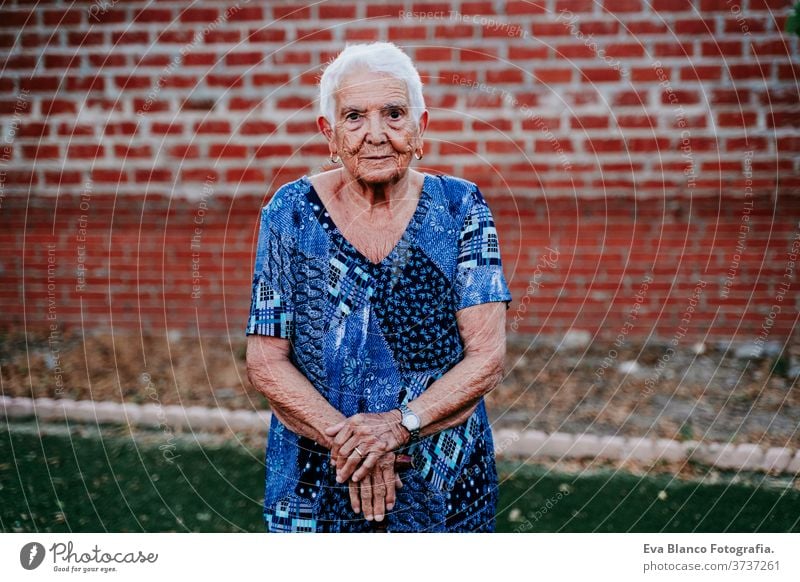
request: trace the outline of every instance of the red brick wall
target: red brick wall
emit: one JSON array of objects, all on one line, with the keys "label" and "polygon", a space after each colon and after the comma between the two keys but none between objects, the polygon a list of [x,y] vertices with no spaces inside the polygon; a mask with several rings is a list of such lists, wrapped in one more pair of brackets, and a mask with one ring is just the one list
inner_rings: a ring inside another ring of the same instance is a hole
[{"label": "red brick wall", "polygon": [[798,314],[798,281],[793,261],[800,242],[800,108],[798,104],[798,39],[782,31],[791,6],[789,0],[539,0],[535,2],[359,3],[200,2],[188,5],[110,1],[76,2],[68,9],[55,3],[12,3],[0,16],[2,152],[0,156],[0,273],[0,326],[33,329],[82,327],[86,330],[241,334],[246,316],[258,208],[281,183],[320,169],[328,150],[315,129],[315,85],[321,66],[348,41],[391,40],[406,48],[420,67],[432,120],[420,169],[463,176],[480,184],[497,218],[507,273],[515,298],[508,315],[511,332],[557,334],[574,327],[613,338],[783,340],[792,330]]}]

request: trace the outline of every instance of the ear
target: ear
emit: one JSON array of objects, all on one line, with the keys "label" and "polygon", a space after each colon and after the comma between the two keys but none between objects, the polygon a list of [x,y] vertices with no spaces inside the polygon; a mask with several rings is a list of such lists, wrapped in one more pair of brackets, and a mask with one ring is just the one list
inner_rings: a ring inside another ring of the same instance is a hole
[{"label": "ear", "polygon": [[429,114],[427,109],[422,113],[418,122],[418,132],[420,138],[423,134],[428,124]]},{"label": "ear", "polygon": [[417,136],[416,141],[419,146],[422,147],[423,143],[422,137],[426,128],[428,124],[429,116],[427,109],[422,113],[418,122]]},{"label": "ear", "polygon": [[333,142],[333,129],[328,121],[324,116],[320,115],[316,120],[318,128],[322,132],[329,144]]}]

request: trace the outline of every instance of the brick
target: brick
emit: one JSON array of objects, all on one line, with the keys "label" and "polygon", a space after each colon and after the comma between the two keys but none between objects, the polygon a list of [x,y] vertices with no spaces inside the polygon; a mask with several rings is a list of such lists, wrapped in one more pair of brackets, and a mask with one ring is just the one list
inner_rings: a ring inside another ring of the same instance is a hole
[{"label": "brick", "polygon": [[627,24],[627,29],[629,33],[638,37],[645,35],[650,35],[663,34],[670,31],[665,23],[651,20],[641,20],[639,21],[634,21]]},{"label": "brick", "polygon": [[504,3],[505,7],[505,13],[511,16],[520,15],[543,14],[546,12],[546,7],[544,2],[538,1],[513,1]]},{"label": "brick", "polygon": [[626,447],[627,445],[625,437],[619,436],[605,436],[599,438],[599,450],[597,457],[601,459],[624,459],[626,454]]},{"label": "brick", "polygon": [[720,127],[745,127],[754,125],[757,120],[757,116],[755,112],[745,112],[740,111],[736,112],[720,112],[717,116],[717,122]]},{"label": "brick", "polygon": [[276,5],[272,6],[272,14],[274,19],[298,20],[302,19],[305,20],[310,19],[311,15],[310,7],[294,4],[288,4],[286,5]]},{"label": "brick", "polygon": [[624,44],[609,44],[605,49],[605,55],[609,57],[620,58],[637,58],[645,56],[644,47],[643,45],[634,43],[626,43]]},{"label": "brick", "polygon": [[460,49],[458,52],[459,60],[462,62],[489,61],[493,62],[499,59],[496,49],[489,47],[480,47],[473,49]]},{"label": "brick", "polygon": [[728,69],[731,78],[735,80],[746,79],[769,79],[770,74],[768,65],[764,68],[758,64],[738,64],[736,65],[730,65]]},{"label": "brick", "polygon": [[700,10],[707,12],[718,11],[725,12],[729,12],[731,8],[731,3],[727,0],[701,0],[700,5]]},{"label": "brick", "polygon": [[565,458],[570,456],[570,450],[574,442],[574,436],[570,434],[556,432],[548,435],[546,439],[537,452],[539,456],[547,457],[557,459]]},{"label": "brick", "polygon": [[652,9],[658,12],[676,12],[693,11],[692,0],[652,0],[650,2]]},{"label": "brick", "polygon": [[681,68],[680,73],[680,77],[681,81],[717,81],[721,79],[723,71],[722,66],[713,65],[709,66],[700,66]]},{"label": "brick", "polygon": [[548,84],[567,83],[571,81],[572,77],[572,69],[545,69],[537,68],[532,71],[537,82]]},{"label": "brick", "polygon": [[351,20],[356,18],[357,14],[357,5],[345,5],[337,6],[325,4],[318,5],[319,17],[323,19],[342,19]]},{"label": "brick", "polygon": [[520,431],[509,429],[500,429],[495,436],[496,442],[504,444],[500,453],[505,457],[520,457],[526,459],[534,458],[545,442],[547,438],[546,434],[540,431],[530,430]]},{"label": "brick", "polygon": [[231,132],[231,123],[225,120],[219,120],[208,119],[195,123],[193,130],[195,134],[221,134],[226,135]]},{"label": "brick", "polygon": [[679,19],[675,21],[673,29],[676,34],[683,35],[706,35],[713,36],[715,29],[715,21],[711,19],[706,19],[693,18],[689,19]]},{"label": "brick", "polygon": [[113,45],[139,44],[140,45],[149,45],[150,41],[150,34],[146,31],[126,31],[122,32],[111,32],[111,40]]},{"label": "brick", "polygon": [[207,23],[212,22],[219,18],[219,11],[214,8],[186,8],[180,12],[179,20],[182,22],[191,23]]},{"label": "brick", "polygon": [[477,142],[471,141],[473,142],[444,142],[439,145],[439,153],[442,155],[459,155],[474,154],[478,148]]},{"label": "brick", "polygon": [[695,104],[700,103],[700,93],[696,91],[684,90],[673,90],[671,94],[666,91],[662,92],[661,99],[662,104],[667,105],[671,103],[671,100],[677,100],[677,103],[684,105]]},{"label": "brick", "polygon": [[580,434],[575,436],[572,446],[569,451],[569,456],[573,458],[581,458],[592,459],[596,457],[601,448],[601,438],[595,435],[587,434]]},{"label": "brick", "polygon": [[604,10],[612,14],[625,13],[641,12],[643,7],[641,0],[603,0],[603,6]]},{"label": "brick", "polygon": [[601,67],[597,68],[583,68],[580,72],[581,80],[584,82],[593,83],[612,82],[621,80],[621,75],[620,71],[609,67]]},{"label": "brick", "polygon": [[329,29],[305,28],[299,28],[297,31],[296,37],[299,42],[329,42],[333,40],[333,32]]},{"label": "brick", "polygon": [[371,4],[367,6],[367,18],[377,18],[382,17],[397,18],[401,13],[405,11],[404,6],[401,2],[396,4]]},{"label": "brick", "polygon": [[741,34],[748,33],[765,32],[767,29],[766,19],[754,18],[750,12],[747,17],[746,21],[743,22],[738,19],[733,17],[724,19],[723,33],[729,33]]},{"label": "brick", "polygon": [[563,11],[568,11],[574,13],[580,13],[593,12],[595,6],[593,0],[556,0],[554,10],[557,14]]},{"label": "brick", "polygon": [[435,28],[435,38],[440,39],[471,38],[475,37],[475,31],[473,26],[468,24],[458,24],[454,25],[437,25]]},{"label": "brick", "polygon": [[237,30],[218,28],[204,32],[203,37],[203,42],[210,44],[214,44],[218,43],[223,44],[237,44],[242,37],[241,31]]},{"label": "brick", "polygon": [[792,458],[793,451],[791,449],[783,447],[770,447],[765,454],[758,469],[767,472],[781,473],[787,468]]},{"label": "brick", "polygon": [[678,43],[670,42],[668,43],[656,43],[653,48],[653,54],[657,57],[661,58],[668,57],[686,57],[694,55],[694,46],[690,43]]},{"label": "brick", "polygon": [[47,10],[43,12],[43,23],[47,26],[61,26],[78,25],[84,23],[84,12],[81,10]]},{"label": "brick", "polygon": [[585,151],[600,153],[613,152],[621,152],[626,148],[623,140],[616,138],[595,138],[593,139],[585,140]]},{"label": "brick", "polygon": [[508,24],[499,22],[483,25],[481,27],[480,37],[488,39],[495,38],[517,38],[524,37],[526,33],[523,27],[517,24]]},{"label": "brick", "polygon": [[701,43],[701,55],[705,57],[715,57],[719,56],[730,57],[739,57],[743,55],[743,43],[740,41],[724,41],[705,41]]},{"label": "brick", "polygon": [[653,444],[653,450],[656,459],[674,463],[686,459],[687,453],[682,443],[669,439],[657,439]]},{"label": "brick", "polygon": [[574,44],[572,45],[563,45],[554,47],[553,50],[556,57],[568,59],[587,59],[595,57],[595,51],[590,47],[584,44]]},{"label": "brick", "polygon": [[764,460],[764,453],[758,445],[754,444],[744,443],[737,446],[733,455],[733,460],[736,464],[738,469],[743,470],[756,470],[760,467]]},{"label": "brick", "polygon": [[146,8],[137,10],[133,11],[134,18],[134,22],[141,23],[163,23],[168,24],[172,22],[174,17],[172,11],[168,8]]},{"label": "brick", "polygon": [[[491,15],[495,14],[495,11],[493,2],[462,2],[460,9],[460,13],[466,15]],[[509,3],[506,3],[507,6]]]},{"label": "brick", "polygon": [[427,32],[425,26],[390,26],[388,30],[388,39],[391,41],[416,40],[423,40],[427,38]]},{"label": "brick", "polygon": [[547,36],[564,36],[566,31],[563,23],[534,22],[531,26],[532,33],[534,37]]},{"label": "brick", "polygon": [[525,142],[520,140],[513,141],[508,140],[504,141],[485,141],[485,150],[487,154],[518,154],[525,151]]},{"label": "brick", "polygon": [[[192,53],[184,56],[183,60],[181,64],[186,67],[191,67],[195,66],[207,68],[207,67],[212,66],[218,61],[218,57],[216,53]],[[230,58],[226,55],[226,59]],[[227,64],[231,65],[230,61]]]},{"label": "brick", "polygon": [[548,48],[543,46],[537,47],[510,45],[508,48],[508,59],[513,62],[523,60],[546,59],[548,55]]},{"label": "brick", "polygon": [[653,128],[657,127],[657,120],[651,116],[643,115],[621,115],[616,118],[618,126],[622,128]]},{"label": "brick", "polygon": [[209,155],[213,158],[245,158],[247,155],[247,146],[243,145],[227,144],[211,144],[209,148]]},{"label": "brick", "polygon": [[523,71],[516,69],[505,69],[503,70],[491,70],[486,72],[486,81],[491,84],[522,84],[524,81]]},{"label": "brick", "polygon": [[347,29],[345,32],[345,41],[354,41],[369,42],[378,41],[381,35],[377,28],[368,28],[364,29]]},{"label": "brick", "polygon": [[749,103],[751,92],[747,89],[716,89],[712,91],[710,102],[713,104],[728,104],[740,106]]},{"label": "brick", "polygon": [[770,111],[766,113],[767,127],[771,128],[786,127],[800,127],[800,112],[797,109],[789,111]]},{"label": "brick", "polygon": [[800,449],[798,449],[786,469],[789,474],[800,474]]},{"label": "brick", "polygon": [[229,66],[246,66],[248,67],[260,64],[264,60],[265,56],[260,52],[240,52],[238,53],[229,53],[225,55],[225,64]]},{"label": "brick", "polygon": [[658,457],[657,452],[652,439],[646,438],[628,438],[626,442],[624,454],[624,459],[642,462],[654,462]]},{"label": "brick", "polygon": [[275,29],[266,28],[249,31],[247,39],[250,43],[281,43],[285,42],[287,38],[287,34],[286,30],[280,29]]},{"label": "brick", "polygon": [[453,49],[446,47],[420,47],[415,50],[415,59],[418,61],[451,61],[453,57]]},{"label": "brick", "polygon": [[570,121],[570,126],[574,129],[597,129],[601,128],[605,129],[608,128],[610,117],[606,115],[587,116],[589,115],[578,118],[572,118]]}]

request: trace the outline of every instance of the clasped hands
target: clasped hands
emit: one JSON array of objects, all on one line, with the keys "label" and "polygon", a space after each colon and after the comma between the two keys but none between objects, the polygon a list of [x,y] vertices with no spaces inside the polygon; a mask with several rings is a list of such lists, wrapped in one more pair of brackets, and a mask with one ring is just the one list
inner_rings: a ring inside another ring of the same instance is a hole
[{"label": "clasped hands", "polygon": [[340,483],[348,482],[351,505],[356,514],[363,510],[365,519],[382,521],[386,511],[391,511],[395,502],[395,490],[402,487],[402,482],[395,472],[395,450],[408,442],[411,434],[400,424],[401,414],[398,409],[383,413],[363,413],[357,414],[325,429],[325,434],[333,439],[331,447],[331,463],[337,470],[336,480]]}]

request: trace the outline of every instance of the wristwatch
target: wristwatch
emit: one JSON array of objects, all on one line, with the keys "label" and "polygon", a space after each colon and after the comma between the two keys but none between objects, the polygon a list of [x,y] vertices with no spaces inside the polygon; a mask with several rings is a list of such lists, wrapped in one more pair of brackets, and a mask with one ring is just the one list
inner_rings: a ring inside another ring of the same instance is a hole
[{"label": "wristwatch", "polygon": [[410,443],[416,442],[419,438],[420,428],[421,423],[419,418],[409,407],[402,403],[399,408],[402,415],[401,425],[409,431],[411,436]]}]

